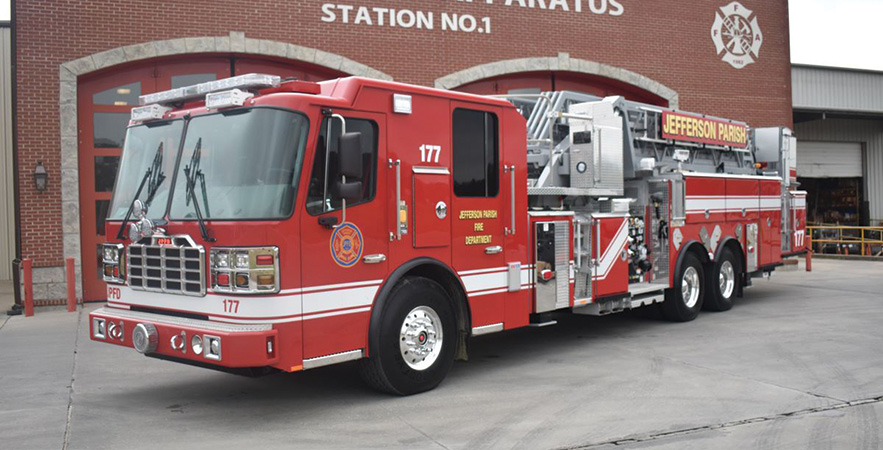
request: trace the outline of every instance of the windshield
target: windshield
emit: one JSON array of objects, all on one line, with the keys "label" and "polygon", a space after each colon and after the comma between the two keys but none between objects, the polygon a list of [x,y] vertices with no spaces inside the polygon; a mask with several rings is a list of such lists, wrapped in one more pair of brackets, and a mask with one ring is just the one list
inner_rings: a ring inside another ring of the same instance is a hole
[{"label": "windshield", "polygon": [[204,219],[263,219],[284,218],[291,215],[294,196],[308,132],[308,120],[302,115],[294,112],[269,108],[252,108],[196,117],[190,120],[179,164],[170,214],[171,219],[197,219],[196,202]]},{"label": "windshield", "polygon": [[[155,220],[164,216],[168,199],[172,176],[174,169],[183,126],[182,119],[169,122],[137,126],[127,129],[124,147],[122,151],[122,159],[108,215],[109,220],[120,220],[124,218],[148,170],[157,162],[158,171],[153,171],[141,190],[139,197],[148,207],[147,217]],[[151,202],[147,203],[150,191],[155,191]]]}]

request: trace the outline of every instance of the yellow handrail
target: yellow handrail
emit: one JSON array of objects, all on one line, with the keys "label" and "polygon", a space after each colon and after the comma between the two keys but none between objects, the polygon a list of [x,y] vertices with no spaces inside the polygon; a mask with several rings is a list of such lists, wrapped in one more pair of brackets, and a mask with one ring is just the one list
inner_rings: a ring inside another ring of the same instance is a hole
[{"label": "yellow handrail", "polygon": [[[839,254],[843,244],[850,245],[858,244],[860,247],[861,256],[867,256],[869,255],[878,256],[883,255],[883,247],[874,255],[872,250],[872,246],[883,245],[883,227],[879,226],[875,227],[846,226],[836,225],[822,225],[820,226],[807,226],[807,232],[811,239],[812,244],[837,244],[837,250]],[[848,247],[845,247],[846,254],[850,253]],[[818,237],[815,235],[818,231]],[[844,237],[844,230],[846,234]]]}]

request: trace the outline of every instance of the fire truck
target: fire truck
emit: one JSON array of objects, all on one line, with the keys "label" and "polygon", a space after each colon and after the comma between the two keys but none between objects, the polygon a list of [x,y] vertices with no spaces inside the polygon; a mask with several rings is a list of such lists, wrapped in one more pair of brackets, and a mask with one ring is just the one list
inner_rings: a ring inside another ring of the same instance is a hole
[{"label": "fire truck", "polygon": [[456,359],[466,359],[468,338],[528,326],[552,325],[561,313],[603,315],[651,305],[672,321],[693,321],[701,310],[727,311],[753,279],[773,271],[787,257],[805,252],[805,193],[795,189],[795,139],[787,128],[751,129],[744,123],[632,102],[620,97],[599,98],[569,91],[495,98],[356,77],[313,83],[259,74],[250,74],[142,96],[132,114],[107,220],[107,242],[99,248],[103,279],[107,284],[107,305],[90,313],[90,339],[134,349],[150,357],[243,374],[301,371],[356,359],[369,386],[402,396],[432,389],[442,381]]}]

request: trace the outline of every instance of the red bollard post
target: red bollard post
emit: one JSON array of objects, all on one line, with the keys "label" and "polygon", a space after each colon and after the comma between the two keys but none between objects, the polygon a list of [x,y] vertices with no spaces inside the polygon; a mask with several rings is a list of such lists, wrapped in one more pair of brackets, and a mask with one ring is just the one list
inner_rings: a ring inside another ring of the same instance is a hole
[{"label": "red bollard post", "polygon": [[76,305],[77,301],[76,296],[76,285],[74,265],[74,259],[69,257],[66,261],[66,271],[67,293],[67,311],[72,312],[76,311]]},{"label": "red bollard post", "polygon": [[22,263],[24,290],[24,310],[26,318],[34,315],[34,300],[32,274],[32,260],[29,258],[25,258]]}]

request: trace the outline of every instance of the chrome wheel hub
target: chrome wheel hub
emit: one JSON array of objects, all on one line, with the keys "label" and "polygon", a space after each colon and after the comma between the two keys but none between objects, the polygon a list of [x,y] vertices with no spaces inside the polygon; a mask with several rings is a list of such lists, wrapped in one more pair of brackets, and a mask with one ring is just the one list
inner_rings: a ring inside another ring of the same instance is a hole
[{"label": "chrome wheel hub", "polygon": [[443,334],[440,317],[433,309],[427,306],[419,306],[408,313],[403,322],[400,332],[400,350],[402,358],[410,368],[420,371],[427,369],[433,364],[440,354],[443,341]]},{"label": "chrome wheel hub", "polygon": [[682,280],[682,298],[685,304],[689,308],[693,308],[698,303],[700,292],[700,278],[698,272],[694,267],[688,267],[685,271]]},{"label": "chrome wheel hub", "polygon": [[732,263],[729,261],[724,261],[721,266],[719,274],[719,285],[721,296],[724,298],[730,298],[734,290],[735,284],[735,272]]}]

